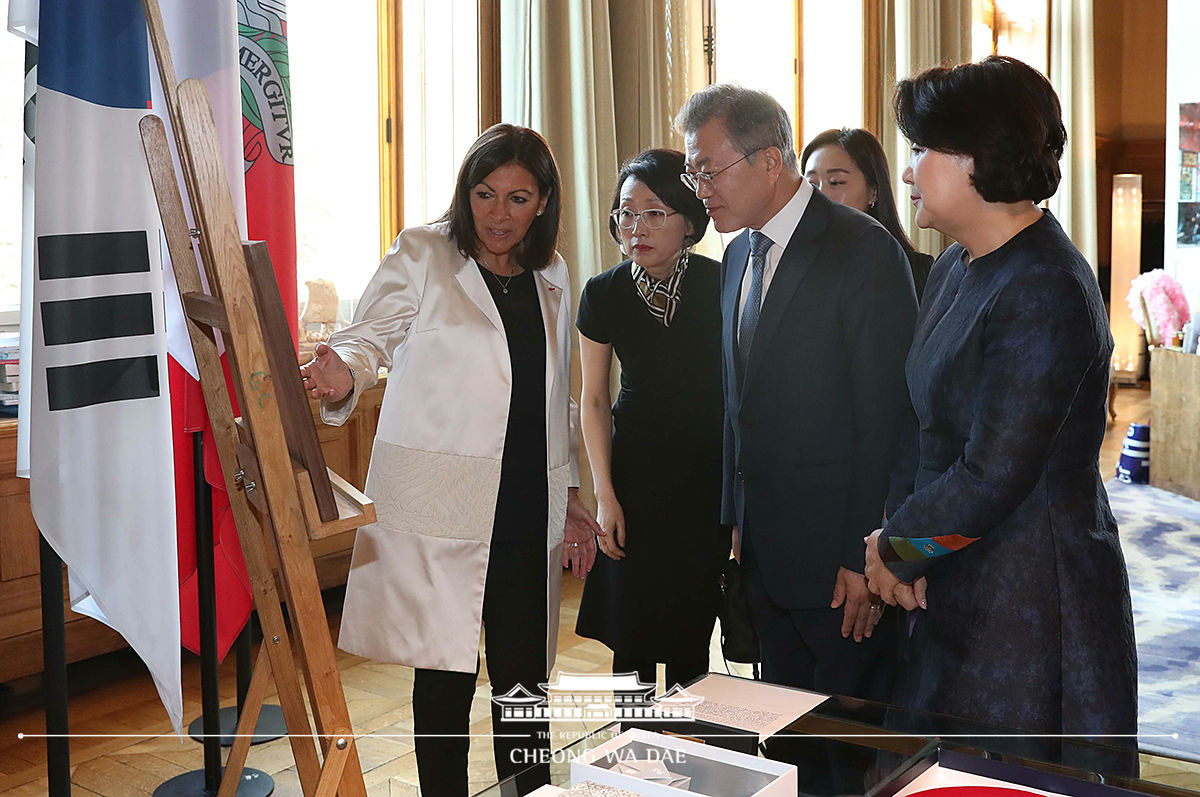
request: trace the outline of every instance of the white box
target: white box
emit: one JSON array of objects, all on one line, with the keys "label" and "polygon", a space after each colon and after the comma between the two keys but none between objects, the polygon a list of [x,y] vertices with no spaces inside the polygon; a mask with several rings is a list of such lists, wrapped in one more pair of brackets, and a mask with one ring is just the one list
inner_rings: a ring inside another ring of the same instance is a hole
[{"label": "white box", "polygon": [[[637,729],[631,729],[571,760],[571,784],[588,781],[616,787],[648,797],[690,795],[708,795],[712,797],[796,797],[798,790],[797,770],[795,766],[684,739]],[[665,762],[671,771],[691,778],[690,790],[686,791],[615,772],[613,768],[618,761],[655,758]]]}]

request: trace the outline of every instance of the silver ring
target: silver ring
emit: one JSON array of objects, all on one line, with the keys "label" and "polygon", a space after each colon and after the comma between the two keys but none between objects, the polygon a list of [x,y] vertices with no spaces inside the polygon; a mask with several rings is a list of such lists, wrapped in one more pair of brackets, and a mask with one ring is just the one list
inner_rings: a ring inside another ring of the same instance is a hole
[{"label": "silver ring", "polygon": [[572,542],[571,546],[572,548],[576,548],[580,546],[579,545],[577,542]]}]

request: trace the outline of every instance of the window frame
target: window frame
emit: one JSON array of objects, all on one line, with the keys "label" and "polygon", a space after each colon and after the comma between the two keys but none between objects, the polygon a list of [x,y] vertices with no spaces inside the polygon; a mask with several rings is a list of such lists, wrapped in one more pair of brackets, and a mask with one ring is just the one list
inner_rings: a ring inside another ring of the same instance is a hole
[{"label": "window frame", "polygon": [[403,97],[402,0],[377,0],[377,37],[379,100],[379,114],[380,256],[385,253],[402,228],[404,171],[403,166]]}]

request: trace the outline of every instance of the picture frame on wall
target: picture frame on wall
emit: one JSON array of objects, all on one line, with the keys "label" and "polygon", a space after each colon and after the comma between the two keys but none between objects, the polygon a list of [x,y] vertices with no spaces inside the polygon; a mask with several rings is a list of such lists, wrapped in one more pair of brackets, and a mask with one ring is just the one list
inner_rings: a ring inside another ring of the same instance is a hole
[{"label": "picture frame on wall", "polygon": [[1200,202],[1181,202],[1178,205],[1177,245],[1181,247],[1200,247]]},{"label": "picture frame on wall", "polygon": [[1179,198],[1177,208],[1176,247],[1200,247],[1200,198],[1197,194],[1197,183],[1200,178],[1200,102],[1179,103],[1179,141],[1180,157]]}]

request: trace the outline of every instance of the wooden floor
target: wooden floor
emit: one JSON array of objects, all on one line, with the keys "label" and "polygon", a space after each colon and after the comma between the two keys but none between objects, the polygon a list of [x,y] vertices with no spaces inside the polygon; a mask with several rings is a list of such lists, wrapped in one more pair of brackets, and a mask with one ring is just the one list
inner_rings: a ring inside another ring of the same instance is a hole
[{"label": "wooden floor", "polygon": [[[174,737],[153,685],[137,658],[125,650],[71,668],[73,694],[70,706],[73,795],[149,795],[164,779],[202,767],[201,745]],[[370,795],[417,795],[416,770],[412,743],[411,668],[376,663],[339,652],[338,660],[354,726]],[[0,795],[44,795],[47,789],[44,740],[19,738],[19,733],[38,734],[45,732],[36,676],[0,686]],[[582,584],[569,575],[565,576],[557,669],[573,672],[609,672],[612,655],[600,644],[573,634]],[[469,774],[472,792],[496,780],[490,745],[489,690],[485,675],[480,676],[472,712],[472,738]],[[1101,460],[1105,478],[1113,473],[1128,422],[1149,420],[1149,390],[1121,389],[1117,401],[1118,417],[1105,440]],[[274,777],[276,796],[285,797],[301,794],[287,741],[283,739],[252,747],[248,764]],[[1167,784],[1200,790],[1200,766],[1159,760],[1146,764],[1144,775]],[[184,716],[189,720],[199,715],[199,669],[196,657],[184,654]],[[232,655],[221,668],[223,705],[234,704],[234,667]],[[586,728],[555,725],[561,745]],[[339,601],[334,594],[329,601],[331,621],[336,626]],[[720,657],[714,655],[714,669],[725,669]]]}]

